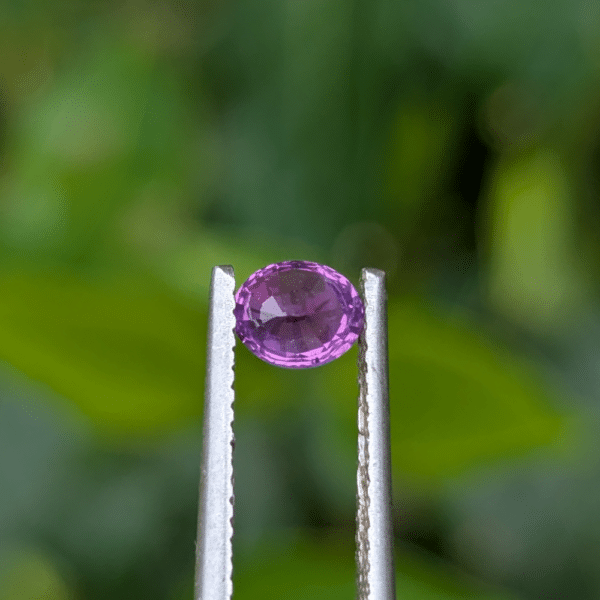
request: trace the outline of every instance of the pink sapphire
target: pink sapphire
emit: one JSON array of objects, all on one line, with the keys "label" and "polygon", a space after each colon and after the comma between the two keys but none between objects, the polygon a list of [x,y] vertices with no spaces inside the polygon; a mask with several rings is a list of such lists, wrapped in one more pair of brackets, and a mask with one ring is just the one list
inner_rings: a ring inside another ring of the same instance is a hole
[{"label": "pink sapphire", "polygon": [[287,261],[270,265],[254,273],[238,290],[235,297],[236,332],[241,341],[259,358],[273,365],[290,368],[304,368],[317,366],[334,360],[347,351],[357,339],[364,325],[364,306],[356,290],[347,278],[329,267],[312,262],[300,261]]}]

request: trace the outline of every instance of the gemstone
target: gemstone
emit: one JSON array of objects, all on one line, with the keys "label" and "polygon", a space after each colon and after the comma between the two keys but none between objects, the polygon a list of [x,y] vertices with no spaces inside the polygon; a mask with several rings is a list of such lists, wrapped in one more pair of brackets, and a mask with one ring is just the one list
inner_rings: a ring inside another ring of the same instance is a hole
[{"label": "gemstone", "polygon": [[236,334],[249,350],[259,358],[273,365],[290,368],[304,368],[313,367],[330,362],[343,354],[354,344],[362,330],[364,322],[364,306],[358,293],[348,279],[330,267],[307,261],[286,261],[270,265],[255,272],[236,292],[235,301]]}]

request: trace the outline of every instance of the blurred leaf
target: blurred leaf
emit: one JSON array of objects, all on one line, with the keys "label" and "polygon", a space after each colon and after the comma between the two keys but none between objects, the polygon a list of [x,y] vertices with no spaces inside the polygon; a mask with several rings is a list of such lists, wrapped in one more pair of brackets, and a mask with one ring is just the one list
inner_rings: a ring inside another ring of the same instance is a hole
[{"label": "blurred leaf", "polygon": [[203,314],[179,304],[153,283],[138,277],[117,277],[91,281],[76,278],[68,273],[55,271],[43,274],[21,271],[0,272],[0,357],[35,379],[45,382],[56,391],[73,400],[99,423],[127,429],[151,429],[201,412],[205,318]]},{"label": "blurred leaf", "polygon": [[34,552],[20,550],[11,552],[5,551],[2,557],[2,569],[0,569],[0,595],[3,600],[31,600],[35,599],[54,600],[70,600],[74,597],[58,570],[49,558]]},{"label": "blurred leaf", "polygon": [[420,215],[425,204],[431,204],[439,195],[456,155],[451,149],[457,145],[458,116],[448,103],[413,100],[405,102],[399,106],[392,128],[388,151],[388,160],[385,192],[389,199],[401,213],[403,221],[408,220],[402,227],[410,227]]},{"label": "blurred leaf", "polygon": [[546,333],[567,327],[580,308],[585,297],[584,282],[580,274],[581,268],[575,257],[576,246],[572,195],[567,174],[559,156],[549,150],[538,149],[532,152],[505,157],[497,164],[491,175],[487,221],[485,225],[488,245],[489,281],[489,292],[492,303],[509,317],[523,325]]},{"label": "blurred leaf", "polygon": [[479,463],[505,455],[513,455],[556,440],[559,434],[561,421],[536,378],[506,350],[496,346],[471,330],[463,323],[444,320],[419,306],[394,306],[390,314],[390,336],[398,341],[390,349],[390,364],[393,438],[392,449],[394,462],[403,471],[432,478],[445,477],[473,463]]},{"label": "blurred leaf", "polygon": [[[394,470],[398,476],[412,476],[420,481],[434,483],[442,481],[472,466],[507,456],[516,455],[538,446],[552,443],[559,436],[561,419],[549,403],[546,394],[534,376],[505,350],[484,339],[459,320],[445,319],[417,303],[405,302],[391,304],[389,312],[389,348],[392,457]],[[325,389],[338,404],[347,430],[355,429],[355,413],[346,408],[351,398],[356,396],[356,368],[354,364],[340,362],[334,377],[324,379]]]},{"label": "blurred leaf", "polygon": [[[91,42],[78,59],[60,73],[47,93],[37,95],[21,112],[14,128],[15,137],[11,151],[11,170],[2,182],[0,240],[7,250],[36,261],[59,261],[81,265],[94,260],[111,240],[111,225],[125,206],[146,190],[150,183],[169,188],[169,199],[178,201],[192,182],[190,173],[197,173],[202,153],[195,145],[193,134],[203,119],[193,118],[174,72],[153,55],[108,36],[100,36]],[[194,176],[194,185],[208,176],[209,169],[201,168],[202,177]],[[209,153],[206,143],[203,151]]]},{"label": "blurred leaf", "polygon": [[[265,544],[253,552],[251,558],[239,561],[234,572],[234,587],[236,597],[242,599],[262,598],[266,600],[286,598],[292,600],[331,600],[352,598],[355,594],[355,582],[354,547],[351,540],[321,540],[301,538],[284,543]],[[421,560],[410,554],[396,552],[396,589],[398,598],[405,600],[430,600],[434,598],[441,600],[501,600],[515,597],[498,592],[478,590],[476,583],[463,576],[458,575],[440,564]],[[285,532],[290,536],[294,532]]]},{"label": "blurred leaf", "polygon": [[[171,212],[159,209],[156,215],[132,212],[124,221],[130,246],[146,264],[144,270],[133,260],[117,254],[113,257],[130,266],[135,275],[113,268],[93,277],[76,276],[68,270],[48,269],[44,274],[21,267],[0,271],[0,319],[3,325],[0,331],[0,357],[33,378],[49,384],[53,389],[78,403],[84,411],[104,424],[145,429],[152,428],[200,413],[203,390],[206,316],[204,311],[208,297],[211,269],[216,264],[235,264],[237,287],[256,269],[281,259],[307,258],[320,259],[315,250],[305,245],[271,237],[244,236],[206,231],[181,231],[173,224]],[[276,371],[240,347],[237,364],[251,363],[252,379],[239,377],[235,387],[249,409],[281,408],[281,382]],[[298,394],[283,394],[291,402],[298,400]],[[142,275],[146,267],[154,272],[153,278]]]}]

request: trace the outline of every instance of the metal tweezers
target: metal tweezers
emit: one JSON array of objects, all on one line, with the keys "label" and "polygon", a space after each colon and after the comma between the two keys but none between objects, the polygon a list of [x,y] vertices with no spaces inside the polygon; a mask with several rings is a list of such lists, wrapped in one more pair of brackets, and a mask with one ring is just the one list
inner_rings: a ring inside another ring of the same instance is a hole
[{"label": "metal tweezers", "polygon": [[[365,268],[362,272],[360,291],[365,305],[365,327],[359,339],[358,366],[359,377],[356,561],[357,565],[357,600],[395,600],[395,582],[393,562],[393,537],[391,519],[391,473],[389,416],[387,327],[385,273],[377,269]],[[217,266],[213,268],[210,289],[203,441],[194,596],[194,600],[232,600],[234,489],[233,485],[234,357],[235,335],[234,300],[235,282],[233,266]]]}]

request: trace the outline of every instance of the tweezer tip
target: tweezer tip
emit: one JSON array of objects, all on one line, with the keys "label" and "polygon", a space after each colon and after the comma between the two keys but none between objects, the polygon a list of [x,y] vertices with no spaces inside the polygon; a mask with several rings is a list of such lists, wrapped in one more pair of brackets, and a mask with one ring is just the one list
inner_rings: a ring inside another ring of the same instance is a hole
[{"label": "tweezer tip", "polygon": [[365,286],[376,286],[377,288],[381,288],[385,287],[386,273],[382,270],[374,268],[363,268],[361,272],[361,285],[363,289],[363,295],[365,292]]},{"label": "tweezer tip", "polygon": [[386,274],[385,271],[375,268],[364,268],[363,267],[362,272],[363,277],[368,276],[373,276],[379,279],[384,278]]},{"label": "tweezer tip", "polygon": [[217,265],[213,267],[212,272],[213,277],[218,274],[222,274],[230,278],[234,278],[234,269],[232,265]]}]

